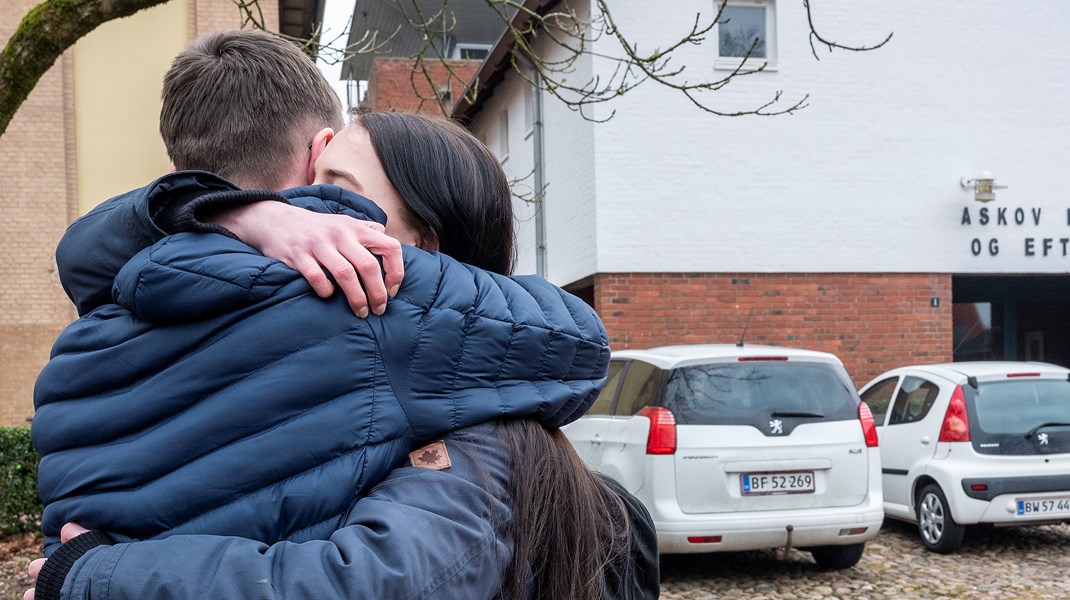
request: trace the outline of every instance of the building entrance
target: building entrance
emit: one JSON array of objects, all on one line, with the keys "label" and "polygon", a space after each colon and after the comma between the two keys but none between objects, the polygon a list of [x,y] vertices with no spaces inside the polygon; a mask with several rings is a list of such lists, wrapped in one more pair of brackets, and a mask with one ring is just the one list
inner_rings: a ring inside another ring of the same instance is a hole
[{"label": "building entrance", "polygon": [[1014,275],[992,276],[961,275],[952,277],[953,315],[953,355],[955,361],[976,360],[1034,360],[1070,367],[1070,275]]}]

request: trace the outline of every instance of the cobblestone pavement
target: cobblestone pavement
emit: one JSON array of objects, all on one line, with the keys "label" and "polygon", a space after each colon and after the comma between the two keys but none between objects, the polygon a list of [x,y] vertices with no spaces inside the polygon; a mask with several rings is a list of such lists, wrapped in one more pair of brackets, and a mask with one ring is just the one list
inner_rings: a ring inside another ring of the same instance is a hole
[{"label": "cobblestone pavement", "polygon": [[773,551],[700,555],[666,556],[662,562],[662,598],[666,600],[729,598],[765,600],[835,599],[846,600],[886,600],[904,598],[952,599],[1070,598],[1070,525],[1060,525],[1019,528],[968,528],[963,548],[957,554],[940,555],[926,551],[919,540],[914,526],[887,519],[881,534],[867,545],[863,558],[854,568],[840,571],[823,571],[817,568],[809,554],[794,550],[783,560],[777,560]]}]

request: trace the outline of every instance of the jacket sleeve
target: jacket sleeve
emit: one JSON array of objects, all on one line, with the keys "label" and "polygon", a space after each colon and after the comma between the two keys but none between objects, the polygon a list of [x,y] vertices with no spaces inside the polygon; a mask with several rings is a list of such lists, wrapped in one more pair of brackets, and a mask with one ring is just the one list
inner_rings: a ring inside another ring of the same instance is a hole
[{"label": "jacket sleeve", "polygon": [[62,287],[75,305],[79,315],[83,316],[95,308],[110,302],[113,279],[125,262],[143,248],[150,246],[166,234],[156,226],[148,216],[147,206],[136,191],[104,202],[69,226],[56,248],[56,261]]},{"label": "jacket sleeve", "polygon": [[131,257],[169,234],[188,231],[204,231],[232,235],[224,228],[199,221],[194,212],[211,207],[236,206],[265,199],[286,200],[276,195],[263,192],[240,192],[233,184],[211,173],[195,171],[182,171],[162,177],[148,186],[108,200],[74,222],[67,230],[57,246],[56,258],[59,275],[63,288],[82,316],[95,308],[111,302],[111,287],[116,274]]},{"label": "jacket sleeve", "polygon": [[507,497],[507,455],[492,433],[480,435],[483,441],[449,453],[455,465],[444,472],[412,467],[397,468],[366,497],[355,503],[346,524],[328,540],[268,545],[245,539],[213,536],[183,536],[93,548],[76,563],[63,584],[62,599],[103,600],[158,598],[186,599],[219,598],[268,599],[311,598],[367,599],[494,598],[511,559],[511,546],[501,535],[512,514],[501,499]]},{"label": "jacket sleeve", "polygon": [[504,277],[465,265],[445,256],[405,247],[405,281],[383,317],[369,320],[383,354],[389,379],[417,439],[427,441],[445,432],[502,417],[534,417],[547,427],[558,427],[579,418],[590,406],[604,382],[609,359],[608,339],[601,321],[591,306],[538,276]]},{"label": "jacket sleeve", "polygon": [[[536,276],[504,277],[465,265],[441,254],[432,254],[407,246],[403,248],[406,275],[397,296],[390,301],[385,315],[358,320],[339,296],[314,306],[321,308],[325,319],[340,319],[354,327],[371,329],[393,392],[417,441],[428,442],[447,432],[504,417],[533,417],[547,427],[558,427],[576,419],[588,409],[604,382],[610,354],[606,332],[595,311],[580,299]],[[144,319],[159,323],[189,320],[300,295],[314,294],[297,272],[279,262],[263,256],[237,241],[219,236],[186,233],[168,237],[131,260],[116,278],[115,301]]]}]

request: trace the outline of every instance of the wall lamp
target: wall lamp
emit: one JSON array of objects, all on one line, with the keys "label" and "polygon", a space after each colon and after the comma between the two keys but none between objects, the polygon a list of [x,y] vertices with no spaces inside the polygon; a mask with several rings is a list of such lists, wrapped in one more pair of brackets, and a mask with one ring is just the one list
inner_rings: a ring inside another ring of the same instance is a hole
[{"label": "wall lamp", "polygon": [[975,200],[980,202],[985,203],[995,200],[994,190],[999,189],[1004,189],[1008,186],[1000,185],[995,185],[995,181],[993,175],[988,171],[982,171],[976,179],[968,179],[964,177],[960,179],[960,185],[965,189],[974,189]]}]

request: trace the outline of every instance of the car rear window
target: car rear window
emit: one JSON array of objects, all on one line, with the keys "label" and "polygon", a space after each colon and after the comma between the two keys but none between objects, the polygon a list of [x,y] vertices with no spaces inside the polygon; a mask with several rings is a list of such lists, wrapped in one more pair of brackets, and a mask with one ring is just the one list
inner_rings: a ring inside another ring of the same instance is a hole
[{"label": "car rear window", "polygon": [[672,369],[667,383],[665,403],[680,424],[759,424],[766,422],[771,418],[782,418],[791,425],[818,420],[841,420],[857,418],[857,396],[844,370],[834,365],[824,363],[781,361],[755,361],[698,365]]},{"label": "car rear window", "polygon": [[[971,426],[976,428],[971,435],[971,441],[979,452],[996,454],[1029,454],[1070,452],[1070,425],[1057,425],[1061,423],[1070,424],[1070,381],[1062,379],[1044,379],[1023,378],[1011,380],[981,383],[972,397]],[[1031,432],[1029,439],[1024,436]]]}]

